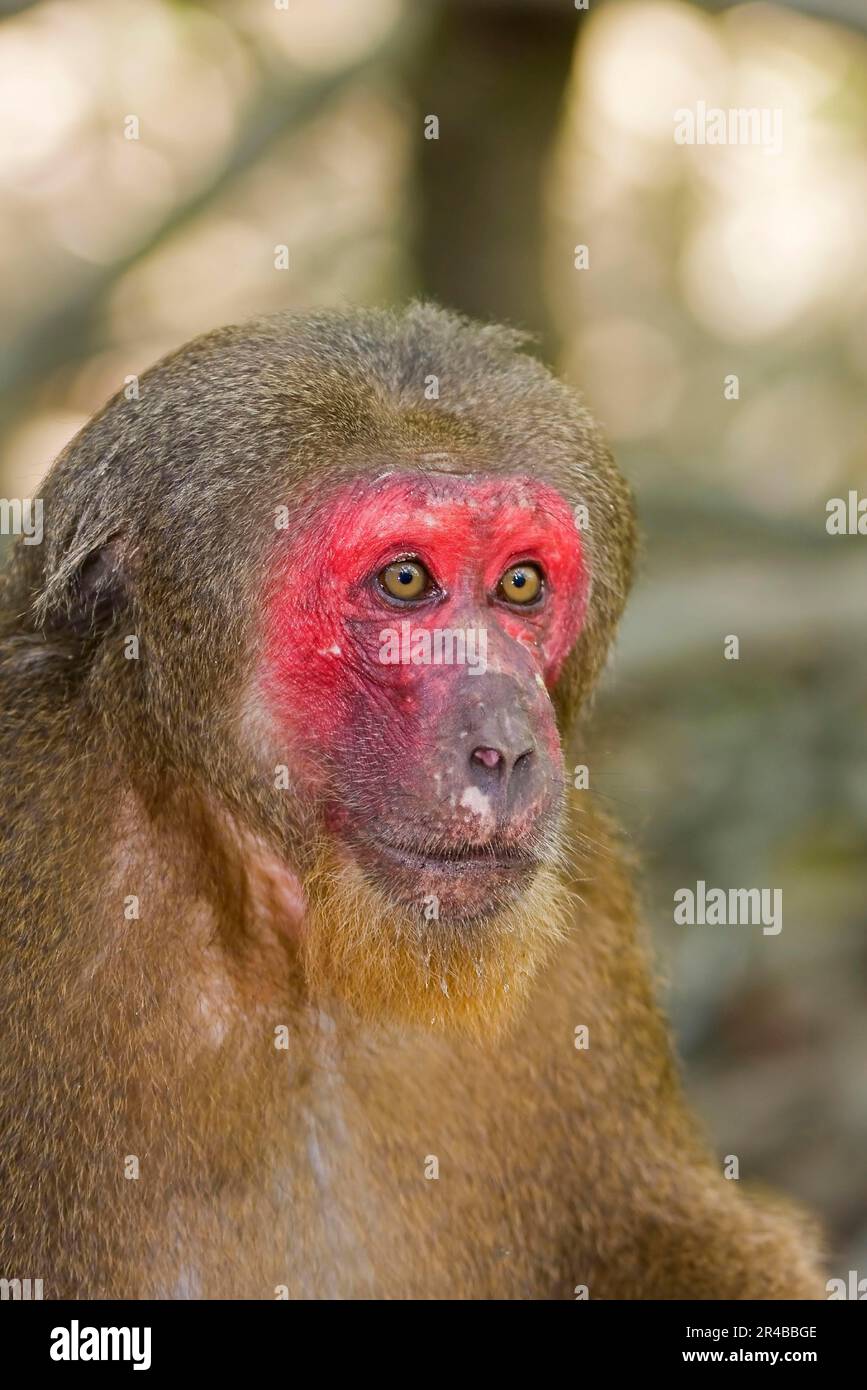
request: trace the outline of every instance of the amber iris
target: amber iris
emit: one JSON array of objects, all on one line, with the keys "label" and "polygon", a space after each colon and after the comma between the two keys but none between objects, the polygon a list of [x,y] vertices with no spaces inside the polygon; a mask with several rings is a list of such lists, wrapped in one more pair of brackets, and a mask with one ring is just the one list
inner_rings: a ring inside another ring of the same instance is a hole
[{"label": "amber iris", "polygon": [[380,582],[387,593],[396,598],[406,600],[418,599],[426,592],[430,584],[430,577],[424,566],[415,560],[402,560],[387,566],[381,573],[379,577]]},{"label": "amber iris", "polygon": [[542,592],[542,573],[534,564],[522,563],[509,567],[500,579],[498,590],[499,594],[511,603],[524,605],[535,601]]}]

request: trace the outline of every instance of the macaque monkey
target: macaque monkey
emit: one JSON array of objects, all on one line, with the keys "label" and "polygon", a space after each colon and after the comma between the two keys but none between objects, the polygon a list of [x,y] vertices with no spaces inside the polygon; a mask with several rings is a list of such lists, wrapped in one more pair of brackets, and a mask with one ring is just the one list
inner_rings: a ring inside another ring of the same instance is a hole
[{"label": "macaque monkey", "polygon": [[565,770],[590,761],[577,720],[605,660],[630,584],[635,536],[631,498],[593,421],[573,392],[522,351],[518,335],[417,304],[400,313],[369,310],[267,318],[200,337],[144,374],[137,400],[120,393],[64,449],[43,487],[45,542],[16,548],[4,579],[1,622],[3,874],[0,943],[0,1276],[43,1279],[46,1298],[401,1298],[814,1298],[824,1289],[810,1221],[727,1180],[685,1105],[616,834]]}]

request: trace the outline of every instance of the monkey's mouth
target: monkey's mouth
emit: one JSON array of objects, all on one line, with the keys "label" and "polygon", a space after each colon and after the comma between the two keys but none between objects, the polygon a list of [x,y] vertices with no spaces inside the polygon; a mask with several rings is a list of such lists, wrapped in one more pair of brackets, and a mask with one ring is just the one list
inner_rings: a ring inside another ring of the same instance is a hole
[{"label": "monkey's mouth", "polygon": [[505,873],[524,872],[538,867],[539,857],[526,849],[518,847],[499,847],[494,844],[463,846],[434,851],[379,840],[360,846],[362,858],[366,853],[380,860],[419,874],[436,873],[449,877],[470,873],[501,872]]},{"label": "monkey's mouth", "polygon": [[539,850],[528,846],[490,842],[486,844],[436,848],[395,842],[384,838],[369,838],[352,844],[352,853],[362,871],[396,903],[412,911],[433,895],[444,911],[463,917],[484,917],[496,911],[506,902],[521,895],[539,868],[542,858]]}]

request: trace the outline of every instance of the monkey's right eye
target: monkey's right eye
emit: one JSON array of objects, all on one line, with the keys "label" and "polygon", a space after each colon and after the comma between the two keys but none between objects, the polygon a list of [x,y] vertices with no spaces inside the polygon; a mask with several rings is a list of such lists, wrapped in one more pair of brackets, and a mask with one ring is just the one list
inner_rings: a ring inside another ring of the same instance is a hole
[{"label": "monkey's right eye", "polygon": [[388,594],[397,599],[412,600],[422,597],[433,588],[433,582],[426,568],[417,560],[403,560],[392,563],[379,573],[378,581]]}]

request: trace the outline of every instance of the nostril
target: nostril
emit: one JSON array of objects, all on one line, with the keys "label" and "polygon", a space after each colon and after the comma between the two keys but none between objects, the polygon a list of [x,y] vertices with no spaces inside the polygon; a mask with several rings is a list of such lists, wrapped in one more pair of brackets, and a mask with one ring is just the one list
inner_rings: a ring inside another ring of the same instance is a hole
[{"label": "nostril", "polygon": [[518,772],[524,770],[533,759],[534,749],[528,749],[519,755],[515,760],[513,772]]},{"label": "nostril", "polygon": [[503,756],[501,752],[495,748],[480,746],[473,750],[471,758],[476,761],[491,769],[498,767],[503,760]]}]

